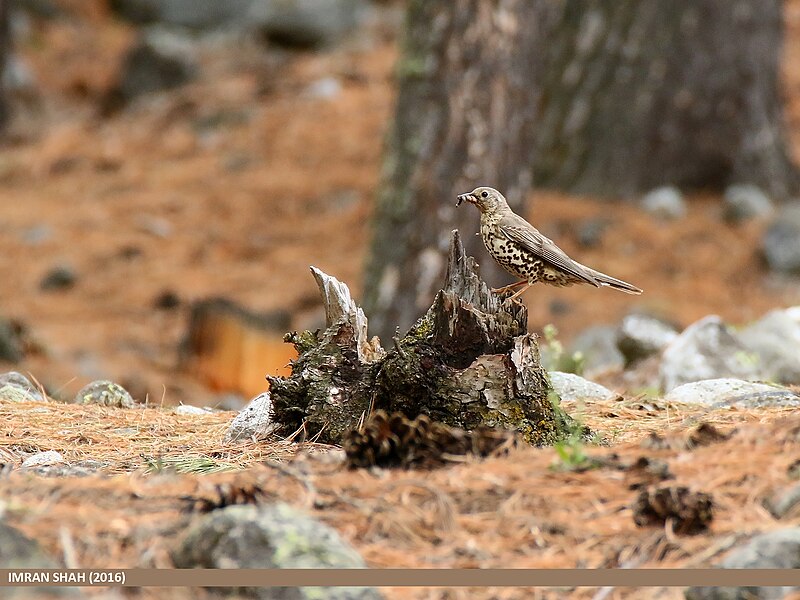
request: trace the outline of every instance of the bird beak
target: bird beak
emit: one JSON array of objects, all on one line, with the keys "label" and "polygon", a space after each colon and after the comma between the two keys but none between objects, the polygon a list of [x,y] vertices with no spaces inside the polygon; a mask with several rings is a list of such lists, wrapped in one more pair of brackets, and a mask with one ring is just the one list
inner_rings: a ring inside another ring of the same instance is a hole
[{"label": "bird beak", "polygon": [[462,202],[467,202],[474,203],[474,198],[471,193],[464,193],[466,194],[461,194],[456,198],[458,198],[456,206],[460,206]]}]

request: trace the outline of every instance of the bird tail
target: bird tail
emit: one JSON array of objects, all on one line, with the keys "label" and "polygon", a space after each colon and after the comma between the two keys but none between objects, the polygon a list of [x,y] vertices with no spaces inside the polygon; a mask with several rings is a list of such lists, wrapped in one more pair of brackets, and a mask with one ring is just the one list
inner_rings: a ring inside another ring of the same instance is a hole
[{"label": "bird tail", "polygon": [[592,276],[597,283],[601,286],[609,287],[616,290],[621,291],[625,293],[637,295],[641,294],[643,290],[631,284],[619,279],[610,276],[590,268],[584,267]]}]

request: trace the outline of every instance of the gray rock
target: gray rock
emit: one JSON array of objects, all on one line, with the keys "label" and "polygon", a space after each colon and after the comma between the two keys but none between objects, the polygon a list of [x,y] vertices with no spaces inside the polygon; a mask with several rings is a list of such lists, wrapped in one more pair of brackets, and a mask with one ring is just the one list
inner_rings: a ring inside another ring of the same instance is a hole
[{"label": "gray rock", "polygon": [[98,471],[108,466],[100,461],[87,460],[69,464],[62,462],[57,462],[50,464],[43,464],[26,467],[24,471],[44,477],[85,477],[97,474]]},{"label": "gray rock", "polygon": [[27,469],[44,466],[48,466],[63,463],[64,459],[62,455],[56,451],[51,450],[37,453],[25,459],[20,466],[21,469]]},{"label": "gray rock", "polygon": [[778,520],[788,516],[797,516],[796,508],[800,505],[800,484],[796,484],[788,489],[784,490],[765,502],[765,506]]},{"label": "gray rock", "polygon": [[251,8],[258,0],[111,0],[110,6],[118,15],[127,20],[139,24],[157,23],[200,30],[206,29],[213,30],[232,25],[244,23]]},{"label": "gray rock", "polygon": [[45,401],[40,391],[23,375],[14,371],[0,374],[0,399],[15,402],[41,402]]},{"label": "gray rock", "polygon": [[40,568],[58,568],[57,564],[43,552],[37,542],[29,538],[12,526],[0,521],[0,568],[7,569]]},{"label": "gray rock", "polygon": [[605,325],[598,325],[586,329],[577,336],[569,347],[568,354],[572,356],[579,352],[582,356],[584,373],[589,376],[593,374],[611,370],[621,370],[624,366],[625,360],[616,343],[616,327]]},{"label": "gray rock", "polygon": [[[800,569],[800,528],[788,528],[757,535],[744,545],[727,556],[718,567],[731,569],[746,568],[771,569]],[[690,587],[685,594],[688,600],[743,600],[747,599],[778,600],[796,588],[788,587],[757,587]]]},{"label": "gray rock", "polygon": [[324,77],[311,83],[305,90],[305,95],[310,98],[314,99],[329,100],[334,98],[340,94],[342,90],[342,85],[339,79],[335,77]]},{"label": "gray rock", "polygon": [[[172,554],[174,565],[180,568],[361,568],[367,567],[359,554],[341,539],[336,531],[285,504],[275,504],[264,506],[232,506],[214,511],[196,522]],[[262,588],[241,590],[247,597],[295,599],[328,598],[342,600],[370,600],[382,598],[377,590],[370,588],[316,588],[307,587],[278,589]]]},{"label": "gray rock", "polygon": [[69,289],[74,286],[77,280],[77,274],[72,268],[66,265],[62,265],[53,268],[44,275],[39,284],[40,289],[44,291],[52,291]]},{"label": "gray rock", "polygon": [[16,320],[0,318],[0,360],[13,363],[21,361],[24,357],[24,326]]},{"label": "gray rock", "polygon": [[616,343],[625,360],[625,364],[629,365],[653,355],[659,353],[670,343],[678,337],[678,332],[671,326],[655,318],[639,314],[631,314],[624,318],[616,334]]},{"label": "gray rock", "polygon": [[734,184],[725,189],[723,201],[723,215],[726,220],[733,223],[738,223],[749,219],[767,216],[774,212],[774,205],[772,201],[759,187],[749,184]]},{"label": "gray rock", "polygon": [[711,407],[740,406],[751,408],[767,406],[800,406],[800,397],[786,388],[730,378],[720,378],[683,384],[671,390],[664,399],[671,402],[706,405]]},{"label": "gray rock", "polygon": [[773,271],[788,274],[800,274],[800,202],[794,202],[783,207],[767,229],[762,239],[762,250],[768,266]]},{"label": "gray rock", "polygon": [[775,310],[740,331],[738,336],[750,352],[758,356],[763,373],[766,379],[786,384],[800,383],[800,307],[793,307],[785,310]]},{"label": "gray rock", "polygon": [[758,358],[750,353],[732,329],[728,326],[716,315],[711,315],[698,321],[687,328],[664,349],[660,369],[661,386],[666,393],[683,384],[698,381],[728,377],[749,380],[765,379],[758,367]]},{"label": "gray rock", "polygon": [[645,212],[661,220],[676,220],[685,217],[687,213],[687,208],[686,203],[681,192],[678,188],[671,186],[657,188],[652,190],[643,196],[641,200],[641,206]]},{"label": "gray rock", "polygon": [[[44,552],[36,541],[26,536],[16,528],[0,521],[0,569],[55,569],[61,566]],[[45,587],[31,586],[29,587],[7,587],[3,589],[2,597],[15,600],[47,600],[51,598],[84,598],[83,593],[77,587]]]},{"label": "gray rock", "polygon": [[256,2],[251,8],[249,19],[255,29],[266,41],[282,46],[297,48],[314,48],[332,43],[354,28],[358,24],[364,4],[361,0],[272,0]]},{"label": "gray rock", "polygon": [[96,404],[121,408],[130,408],[134,406],[135,402],[127,390],[118,384],[107,380],[97,380],[86,385],[77,393],[73,401],[76,404]]},{"label": "gray rock", "polygon": [[555,371],[549,373],[550,381],[554,390],[562,400],[568,401],[587,400],[611,400],[620,396],[616,393],[601,385],[574,374]]},{"label": "gray rock", "polygon": [[118,82],[114,92],[115,97],[123,104],[129,102],[140,95],[178,87],[194,79],[198,71],[191,43],[185,38],[174,33],[158,30],[152,30],[143,35],[128,52],[123,61]]},{"label": "gray rock", "polygon": [[243,408],[239,412],[232,422],[224,438],[225,443],[253,439],[261,439],[268,436],[274,427],[271,422],[272,412],[272,402],[269,392],[264,392],[254,398]]}]

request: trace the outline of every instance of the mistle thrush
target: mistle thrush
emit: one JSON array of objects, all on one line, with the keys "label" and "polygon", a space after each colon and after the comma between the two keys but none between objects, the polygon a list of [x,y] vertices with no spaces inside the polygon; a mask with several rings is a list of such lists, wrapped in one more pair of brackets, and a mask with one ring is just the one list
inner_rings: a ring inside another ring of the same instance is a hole
[{"label": "mistle thrush", "polygon": [[496,262],[512,275],[523,280],[493,291],[502,292],[525,285],[510,297],[514,300],[532,285],[540,281],[554,286],[569,286],[575,284],[589,284],[598,287],[606,286],[630,294],[642,294],[640,288],[592,269],[573,260],[551,240],[542,234],[533,226],[511,210],[502,194],[491,187],[479,187],[471,192],[459,195],[457,205],[465,201],[474,204],[481,212],[480,232],[486,248]]}]

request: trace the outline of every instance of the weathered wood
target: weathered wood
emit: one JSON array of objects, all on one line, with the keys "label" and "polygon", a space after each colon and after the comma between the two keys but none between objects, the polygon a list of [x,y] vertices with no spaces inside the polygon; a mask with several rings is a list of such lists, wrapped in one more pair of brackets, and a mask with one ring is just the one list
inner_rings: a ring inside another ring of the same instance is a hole
[{"label": "weathered wood", "polygon": [[248,310],[225,298],[209,298],[192,303],[186,335],[181,345],[179,361],[181,368],[190,372],[215,390],[239,392],[249,397],[262,393],[264,386],[264,371],[273,374],[288,374],[287,363],[297,356],[295,352],[283,343],[283,334],[289,326],[289,316],[283,313],[259,314]]},{"label": "weathered wood", "polygon": [[549,383],[541,365],[535,336],[526,332],[527,310],[523,305],[510,302],[492,293],[477,273],[475,261],[465,254],[458,232],[452,232],[446,280],[427,313],[402,337],[393,337],[394,347],[384,353],[375,337],[367,346],[371,353],[359,351],[367,337],[365,317],[352,300],[345,285],[316,269],[312,269],[325,299],[329,328],[321,334],[295,333],[286,337],[297,349],[299,357],[292,364],[292,376],[270,378],[275,420],[285,435],[304,425],[308,434],[326,442],[336,443],[374,409],[404,413],[410,420],[422,414],[445,424],[471,430],[484,424],[518,430],[527,441],[536,444],[551,443],[561,435],[565,422],[548,399]]}]

